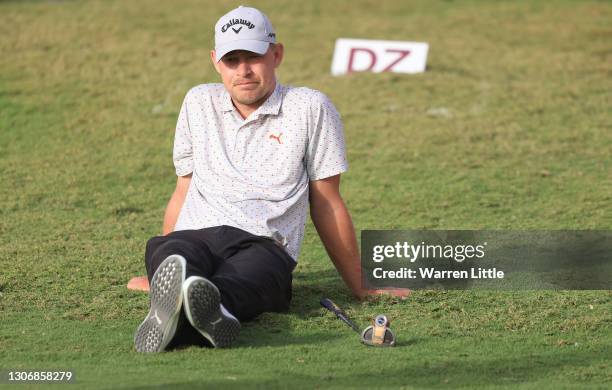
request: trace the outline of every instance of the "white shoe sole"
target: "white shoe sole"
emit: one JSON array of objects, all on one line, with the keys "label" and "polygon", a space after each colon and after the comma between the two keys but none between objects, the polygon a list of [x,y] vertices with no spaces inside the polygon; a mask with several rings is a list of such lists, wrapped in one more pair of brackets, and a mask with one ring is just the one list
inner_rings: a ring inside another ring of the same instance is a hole
[{"label": "white shoe sole", "polygon": [[159,352],[165,349],[175,334],[183,299],[182,288],[186,273],[186,261],[181,255],[171,255],[162,262],[153,277],[150,290],[150,311],[137,329],[134,337],[135,349],[139,352]]},{"label": "white shoe sole", "polygon": [[191,325],[197,330],[215,347],[223,348],[228,347],[234,343],[240,332],[241,326],[239,321],[232,315],[221,307],[220,293],[216,286],[211,282],[204,278],[196,276],[190,276],[183,284],[183,292],[184,310],[187,318]]}]

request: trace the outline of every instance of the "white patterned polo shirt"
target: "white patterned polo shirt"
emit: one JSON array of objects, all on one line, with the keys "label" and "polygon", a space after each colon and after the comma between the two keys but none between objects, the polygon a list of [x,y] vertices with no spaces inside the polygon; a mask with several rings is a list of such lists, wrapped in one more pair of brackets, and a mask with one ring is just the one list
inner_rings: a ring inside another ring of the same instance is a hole
[{"label": "white patterned polo shirt", "polygon": [[175,136],[173,158],[177,176],[183,176],[194,173],[174,230],[198,229],[223,225],[233,226],[257,235],[270,237],[283,244],[293,259],[297,261],[303,236],[308,206],[308,181],[319,180],[345,172],[348,167],[346,156],[342,122],[334,106],[323,93],[309,88],[283,86],[277,83],[274,93],[257,109],[244,120],[233,105],[229,94],[222,84],[202,84],[191,89],[186,95],[179,115]]}]

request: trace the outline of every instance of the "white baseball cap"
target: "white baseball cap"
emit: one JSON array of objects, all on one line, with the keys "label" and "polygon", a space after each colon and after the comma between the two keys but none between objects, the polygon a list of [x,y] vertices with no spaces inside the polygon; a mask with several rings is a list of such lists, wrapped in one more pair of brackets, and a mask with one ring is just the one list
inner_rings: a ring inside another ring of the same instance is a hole
[{"label": "white baseball cap", "polygon": [[262,55],[266,53],[270,43],[276,43],[276,36],[272,25],[267,16],[255,8],[241,6],[224,15],[218,20],[215,26],[215,50],[217,63],[226,53],[236,50],[245,50],[257,53]]}]

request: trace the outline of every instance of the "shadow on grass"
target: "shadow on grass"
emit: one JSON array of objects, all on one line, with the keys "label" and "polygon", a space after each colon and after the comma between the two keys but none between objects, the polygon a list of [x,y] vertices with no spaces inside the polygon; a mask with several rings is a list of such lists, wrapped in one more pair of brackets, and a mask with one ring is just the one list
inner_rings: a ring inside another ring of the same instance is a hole
[{"label": "shadow on grass", "polygon": [[329,298],[342,308],[345,309],[359,303],[351,294],[335,269],[331,268],[326,270],[307,272],[300,271],[294,272],[293,297],[290,312],[296,314],[302,319],[319,315],[321,307],[319,302],[321,298]]},{"label": "shadow on grass", "polygon": [[246,326],[241,333],[236,347],[246,347],[250,348],[269,347],[284,347],[290,345],[321,345],[338,338],[329,332],[320,332],[305,334],[300,334],[292,332],[288,325],[284,331],[269,332],[261,327],[250,327]]},{"label": "shadow on grass", "polygon": [[[323,343],[329,342],[336,338],[336,336],[327,332],[321,332],[305,334],[301,334],[293,333],[288,325],[288,321],[276,321],[273,329],[266,329],[265,325],[254,326],[250,323],[245,323],[236,343],[231,349],[246,348],[279,347],[302,345],[319,345]],[[174,352],[179,352],[185,349],[194,348],[212,348],[202,343],[195,342],[186,342],[170,349]],[[285,330],[276,329],[280,326],[286,326]]]}]

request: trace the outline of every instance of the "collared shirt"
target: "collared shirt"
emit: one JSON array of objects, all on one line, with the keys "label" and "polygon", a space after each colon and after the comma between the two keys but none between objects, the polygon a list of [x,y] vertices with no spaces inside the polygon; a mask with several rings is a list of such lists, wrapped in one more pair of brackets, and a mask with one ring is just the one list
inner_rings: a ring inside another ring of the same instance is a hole
[{"label": "collared shirt", "polygon": [[173,156],[177,176],[183,176],[193,173],[191,183],[174,230],[200,229],[213,226],[230,225],[257,235],[270,237],[282,244],[293,259],[297,260],[304,233],[304,226],[308,209],[308,183],[345,172],[348,167],[346,156],[342,122],[334,106],[323,93],[308,88],[283,86],[277,83],[274,91],[265,102],[244,120],[238,112],[223,84],[202,84],[191,89],[184,99],[176,128]]}]

